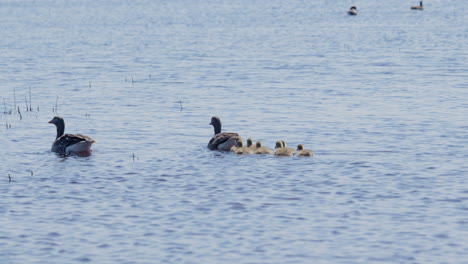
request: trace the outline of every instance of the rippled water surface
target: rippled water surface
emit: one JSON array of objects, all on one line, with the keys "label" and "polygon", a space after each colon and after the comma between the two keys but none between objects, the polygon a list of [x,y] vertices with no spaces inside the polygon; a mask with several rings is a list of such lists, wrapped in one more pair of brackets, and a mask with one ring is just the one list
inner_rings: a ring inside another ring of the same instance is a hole
[{"label": "rippled water surface", "polygon": [[[112,1],[24,1],[0,0],[0,100],[3,105],[0,123],[0,263],[436,263],[467,263],[468,255],[468,83],[466,1],[425,1],[425,11],[409,10],[419,1],[358,1],[358,17],[345,15],[352,3],[320,0],[314,1],[183,1],[116,0]],[[206,146],[213,133],[209,118],[220,115],[224,131],[236,132],[273,147],[276,140],[284,140],[292,147],[300,143],[316,152],[315,158],[279,158],[272,156],[243,156],[209,151]],[[87,134],[97,141],[90,157],[59,157],[49,151],[56,129],[47,122],[56,114],[65,117],[66,132]]]}]

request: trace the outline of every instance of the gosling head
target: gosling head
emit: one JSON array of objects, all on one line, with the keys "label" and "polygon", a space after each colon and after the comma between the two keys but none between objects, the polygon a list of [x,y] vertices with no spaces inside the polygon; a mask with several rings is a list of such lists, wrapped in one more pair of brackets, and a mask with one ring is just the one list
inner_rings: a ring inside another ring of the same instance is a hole
[{"label": "gosling head", "polygon": [[256,148],[260,148],[263,147],[261,141],[257,141],[256,144]]},{"label": "gosling head", "polygon": [[282,148],[283,148],[283,144],[282,141],[277,141],[275,147],[275,149]]},{"label": "gosling head", "polygon": [[247,147],[249,147],[249,148],[253,146],[253,139],[252,138],[248,138],[247,141]]}]

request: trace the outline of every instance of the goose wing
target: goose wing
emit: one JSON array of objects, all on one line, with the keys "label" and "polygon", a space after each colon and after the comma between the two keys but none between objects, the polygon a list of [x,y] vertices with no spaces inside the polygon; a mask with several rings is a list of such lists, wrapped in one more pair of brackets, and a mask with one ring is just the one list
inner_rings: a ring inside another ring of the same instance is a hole
[{"label": "goose wing", "polygon": [[240,136],[236,133],[222,132],[224,133],[219,133],[213,136],[209,142],[207,147],[211,150],[219,150],[228,151],[230,150],[232,146],[236,145],[237,141],[239,140]]},{"label": "goose wing", "polygon": [[68,147],[81,142],[87,142],[94,143],[95,141],[89,137],[84,135],[78,134],[65,134],[55,140],[52,146],[52,151],[55,152],[62,153],[66,153],[66,150]]}]

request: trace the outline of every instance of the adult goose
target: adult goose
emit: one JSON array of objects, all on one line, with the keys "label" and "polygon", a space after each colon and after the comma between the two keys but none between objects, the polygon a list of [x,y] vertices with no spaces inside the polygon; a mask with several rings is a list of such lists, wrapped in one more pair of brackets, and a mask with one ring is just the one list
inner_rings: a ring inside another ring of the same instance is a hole
[{"label": "adult goose", "polygon": [[314,152],[312,150],[304,149],[304,146],[301,144],[300,143],[297,147],[297,156],[303,157],[307,157],[314,156]]},{"label": "adult goose", "polygon": [[75,154],[90,153],[92,144],[96,141],[87,136],[79,134],[64,134],[65,128],[65,124],[63,118],[56,115],[53,119],[48,122],[55,125],[57,130],[57,134],[56,138],[51,147],[51,151],[66,155],[74,153]]},{"label": "adult goose", "polygon": [[276,151],[274,153],[275,156],[294,156],[295,152],[296,151],[292,148],[287,148],[285,142],[283,141],[277,141],[275,147]]},{"label": "adult goose", "polygon": [[253,153],[258,154],[273,154],[273,150],[269,148],[263,146],[261,141],[257,141],[256,144],[255,152]]},{"label": "adult goose", "polygon": [[209,142],[207,146],[210,150],[230,151],[232,147],[236,145],[238,141],[242,141],[239,135],[240,134],[228,132],[221,132],[222,125],[219,117],[215,116],[214,115],[211,119],[210,126],[211,124],[214,128],[214,135]]},{"label": "adult goose", "polygon": [[412,6],[411,9],[414,10],[423,10],[424,9],[422,1],[421,0],[419,6]]},{"label": "adult goose", "polygon": [[350,15],[357,15],[357,10],[356,6],[351,6],[351,8],[346,12]]}]

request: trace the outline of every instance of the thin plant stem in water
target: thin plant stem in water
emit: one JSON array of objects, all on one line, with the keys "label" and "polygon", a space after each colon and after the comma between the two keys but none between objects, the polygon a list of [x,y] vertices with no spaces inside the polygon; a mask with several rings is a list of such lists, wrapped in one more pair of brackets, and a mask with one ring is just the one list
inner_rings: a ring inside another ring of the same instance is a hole
[{"label": "thin plant stem in water", "polygon": [[3,98],[4,104],[4,114],[7,114],[9,112],[7,110],[5,98]]},{"label": "thin plant stem in water", "polygon": [[16,109],[16,90],[14,87],[14,109]]},{"label": "thin plant stem in water", "polygon": [[26,113],[29,109],[27,98],[26,94],[25,96],[25,100],[26,110]]},{"label": "thin plant stem in water", "polygon": [[56,113],[58,113],[58,98],[59,98],[57,94],[56,99],[56,103],[54,111]]},{"label": "thin plant stem in water", "polygon": [[30,96],[29,100],[30,98],[29,102],[30,106],[29,110],[32,112],[33,111],[32,108],[32,98],[31,87],[29,87],[29,98]]}]

